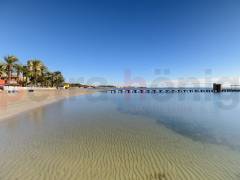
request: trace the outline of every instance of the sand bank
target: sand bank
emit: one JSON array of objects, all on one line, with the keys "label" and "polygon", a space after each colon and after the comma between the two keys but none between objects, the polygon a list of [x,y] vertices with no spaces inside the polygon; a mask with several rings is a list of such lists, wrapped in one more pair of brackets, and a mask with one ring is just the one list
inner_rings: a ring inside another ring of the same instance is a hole
[{"label": "sand bank", "polygon": [[77,89],[63,90],[57,90],[49,89],[35,90],[34,92],[30,92],[23,90],[22,90],[17,93],[15,93],[9,94],[4,91],[0,91],[0,121],[6,120],[6,119],[16,115],[23,112],[43,106],[69,97],[95,93],[98,90],[88,89],[81,89],[75,88]]}]

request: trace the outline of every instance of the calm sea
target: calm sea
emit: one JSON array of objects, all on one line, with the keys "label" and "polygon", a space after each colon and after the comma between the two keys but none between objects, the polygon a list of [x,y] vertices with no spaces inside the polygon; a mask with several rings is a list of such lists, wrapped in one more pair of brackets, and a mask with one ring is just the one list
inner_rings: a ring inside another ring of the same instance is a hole
[{"label": "calm sea", "polygon": [[125,180],[146,180],[193,180],[198,179],[205,180],[240,180],[240,93],[227,93],[215,94],[211,93],[173,94],[119,94],[97,93],[98,94],[75,97],[36,109],[5,121],[0,124],[0,180],[21,179],[25,180],[36,179],[46,179],[113,180],[118,179]]}]

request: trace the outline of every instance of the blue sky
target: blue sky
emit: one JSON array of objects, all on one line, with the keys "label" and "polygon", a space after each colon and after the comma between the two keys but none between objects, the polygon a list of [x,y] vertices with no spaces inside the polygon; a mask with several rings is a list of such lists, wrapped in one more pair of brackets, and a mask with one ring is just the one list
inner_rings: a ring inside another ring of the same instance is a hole
[{"label": "blue sky", "polygon": [[62,70],[67,80],[72,79],[76,80],[84,78],[85,82],[94,77],[103,77],[110,83],[121,84],[124,80],[124,70],[130,70],[133,76],[140,76],[150,82],[158,76],[153,72],[157,69],[169,69],[168,76],[174,79],[181,77],[203,77],[205,69],[212,69],[212,76],[216,77],[229,76],[240,76],[240,1],[235,0],[139,0],[23,0],[0,0],[0,57],[10,54],[17,55],[23,64],[29,59],[34,58],[42,59],[51,70]]}]

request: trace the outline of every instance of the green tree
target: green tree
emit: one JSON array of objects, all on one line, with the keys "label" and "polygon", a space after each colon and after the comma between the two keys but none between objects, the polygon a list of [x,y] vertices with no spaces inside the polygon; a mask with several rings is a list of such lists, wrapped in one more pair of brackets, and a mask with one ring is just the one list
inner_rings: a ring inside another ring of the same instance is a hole
[{"label": "green tree", "polygon": [[6,65],[4,63],[0,63],[0,77],[1,77],[5,75],[6,75]]},{"label": "green tree", "polygon": [[23,83],[23,86],[27,86],[28,82],[29,82],[30,74],[29,69],[28,71],[28,66],[24,65],[22,68]]},{"label": "green tree", "polygon": [[6,67],[8,79],[8,81],[9,83],[12,79],[12,74],[14,69],[14,65],[15,65],[17,61],[18,63],[18,58],[14,56],[7,56],[5,57],[4,58],[4,59],[6,63]]},{"label": "green tree", "polygon": [[43,64],[40,60],[29,60],[27,63],[28,69],[30,73],[31,80],[33,81],[35,86],[37,86],[38,79],[42,74],[42,69],[44,65]]},{"label": "green tree", "polygon": [[53,86],[56,86],[57,88],[63,85],[64,81],[64,78],[61,72],[59,71],[55,71],[57,72],[53,72],[52,77],[53,82]]},{"label": "green tree", "polygon": [[[24,67],[23,65],[19,64],[15,64],[14,67],[16,71],[18,79],[18,83],[20,83],[21,79],[21,75],[23,75]],[[22,83],[22,82],[21,81],[21,83]]]}]

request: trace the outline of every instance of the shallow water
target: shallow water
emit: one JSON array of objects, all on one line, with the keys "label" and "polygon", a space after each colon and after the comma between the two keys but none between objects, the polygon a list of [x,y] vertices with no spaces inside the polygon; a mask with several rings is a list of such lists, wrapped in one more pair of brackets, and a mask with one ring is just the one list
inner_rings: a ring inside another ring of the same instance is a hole
[{"label": "shallow water", "polygon": [[240,111],[239,93],[217,94],[129,94],[102,94],[75,97],[31,111],[10,119],[0,124],[0,180],[25,179],[47,179],[114,180],[186,180],[240,180],[240,121],[238,116]]}]

